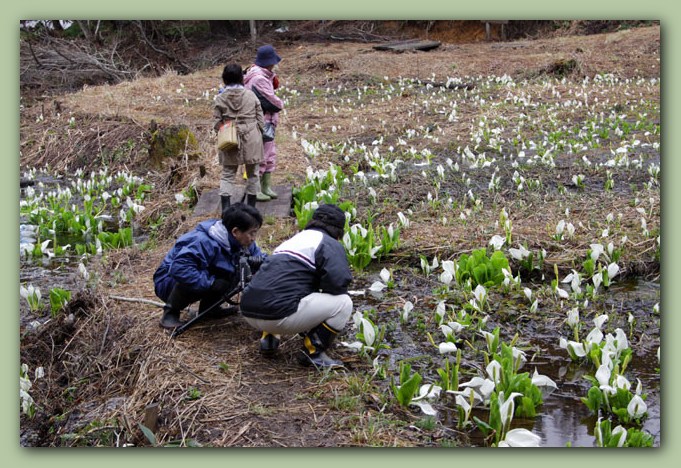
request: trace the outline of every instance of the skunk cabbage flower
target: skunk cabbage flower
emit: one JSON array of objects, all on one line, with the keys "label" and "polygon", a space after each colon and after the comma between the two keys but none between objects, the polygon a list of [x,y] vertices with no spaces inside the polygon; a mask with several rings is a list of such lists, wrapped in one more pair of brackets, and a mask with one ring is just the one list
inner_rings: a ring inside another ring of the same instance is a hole
[{"label": "skunk cabbage flower", "polygon": [[524,428],[516,428],[507,432],[504,440],[499,442],[498,447],[540,447],[541,437]]},{"label": "skunk cabbage flower", "polygon": [[515,397],[522,396],[522,393],[517,392],[513,392],[506,398],[503,391],[499,392],[498,399],[499,405],[500,417],[503,427],[508,427],[513,417],[515,406],[514,401]]},{"label": "skunk cabbage flower", "polygon": [[564,338],[560,338],[559,345],[561,349],[567,349],[570,355],[571,359],[576,360],[576,359],[585,357],[587,354],[583,344],[578,342],[573,341],[569,341]]},{"label": "skunk cabbage flower", "polygon": [[415,396],[410,403],[410,405],[418,406],[424,413],[431,416],[435,416],[437,412],[428,402],[423,400],[438,398],[442,388],[438,386],[430,384],[425,384],[420,387],[419,391],[419,395]]},{"label": "skunk cabbage flower", "polygon": [[446,305],[444,299],[443,301],[439,301],[436,307],[435,314],[438,320],[438,323],[442,323],[446,309]]},{"label": "skunk cabbage flower", "polygon": [[539,374],[535,366],[534,373],[531,380],[533,385],[537,386],[542,391],[542,395],[546,396],[550,395],[553,391],[557,389],[557,384],[550,378],[548,376]]},{"label": "skunk cabbage flower", "polygon": [[498,235],[494,235],[490,240],[488,244],[493,246],[494,250],[500,250],[501,248],[504,244],[506,240],[505,237],[503,237]]},{"label": "skunk cabbage flower", "polygon": [[591,259],[595,262],[597,261],[600,256],[600,255],[604,253],[604,248],[602,244],[592,244],[590,245],[591,251]]},{"label": "skunk cabbage flower", "polygon": [[628,433],[626,429],[620,425],[618,425],[611,431],[611,435],[614,436],[619,436],[617,447],[623,447],[624,443],[626,440]]},{"label": "skunk cabbage flower", "polygon": [[455,397],[455,401],[457,405],[462,407],[464,411],[465,418],[465,422],[469,420],[472,409],[472,407],[469,400],[461,394],[457,394]]},{"label": "skunk cabbage flower", "polygon": [[567,299],[569,298],[569,294],[564,290],[560,288],[556,288],[556,291],[559,297],[563,299]]},{"label": "skunk cabbage flower", "polygon": [[608,277],[611,279],[616,276],[619,272],[619,267],[616,263],[613,263],[609,264],[607,269],[608,273]]},{"label": "skunk cabbage flower", "polygon": [[492,380],[488,379],[484,379],[480,377],[473,377],[469,382],[461,383],[458,387],[470,387],[481,397],[482,401],[488,401],[491,394],[495,388],[495,384]]},{"label": "skunk cabbage flower", "polygon": [[471,400],[471,396],[473,399],[473,406],[475,406],[483,403],[487,400],[483,400],[483,397],[472,388],[467,386],[464,390],[460,391],[447,390],[446,392],[456,395],[456,400],[458,404],[459,398],[460,397],[464,399],[468,404]]},{"label": "skunk cabbage flower", "polygon": [[643,399],[642,399],[640,395],[636,394],[632,398],[627,407],[628,414],[635,419],[639,419],[645,415],[647,411],[647,406]]},{"label": "skunk cabbage flower", "polygon": [[448,286],[452,282],[455,276],[456,268],[456,264],[450,260],[446,260],[442,262],[443,273],[440,274],[440,281]]},{"label": "skunk cabbage flower", "polygon": [[369,291],[374,292],[380,292],[387,287],[386,286],[386,285],[379,281],[376,281],[370,286]]},{"label": "skunk cabbage flower", "polygon": [[585,339],[585,342],[590,345],[593,344],[599,345],[603,339],[604,335],[598,327],[594,327]]},{"label": "skunk cabbage flower", "polygon": [[610,385],[611,371],[610,367],[605,364],[601,364],[596,372],[595,377],[601,387]]},{"label": "skunk cabbage flower", "polygon": [[502,367],[500,363],[496,360],[492,360],[485,369],[489,377],[495,384],[495,385],[499,383],[501,379]]},{"label": "skunk cabbage flower", "polygon": [[523,245],[519,245],[519,249],[509,248],[509,252],[514,259],[521,261],[528,257],[530,253]]},{"label": "skunk cabbage flower", "polygon": [[454,343],[450,342],[443,342],[438,345],[438,347],[440,354],[453,353],[457,351],[457,347]]},{"label": "skunk cabbage flower", "polygon": [[599,290],[598,289],[603,280],[602,273],[600,272],[593,275],[592,279],[593,285],[594,283],[595,290]]},{"label": "skunk cabbage flower", "polygon": [[410,301],[406,301],[403,307],[402,313],[401,316],[402,320],[405,321],[407,320],[410,313],[413,310],[414,306],[412,302]]},{"label": "skunk cabbage flower", "polygon": [[388,283],[390,279],[391,275],[389,270],[385,268],[383,268],[380,273],[380,276],[382,280],[384,283]]},{"label": "skunk cabbage flower", "polygon": [[579,309],[577,308],[573,308],[567,312],[567,315],[566,322],[569,327],[574,328],[579,325]]}]

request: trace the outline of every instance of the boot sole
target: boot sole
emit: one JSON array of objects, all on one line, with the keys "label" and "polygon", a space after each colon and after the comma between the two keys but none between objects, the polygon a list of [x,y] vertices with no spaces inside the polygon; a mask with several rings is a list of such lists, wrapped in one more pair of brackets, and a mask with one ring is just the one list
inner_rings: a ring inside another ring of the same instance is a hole
[{"label": "boot sole", "polygon": [[311,360],[310,357],[304,354],[300,354],[298,358],[298,362],[303,366],[308,367],[314,366],[317,370],[334,369],[339,369],[346,368],[342,362],[334,364],[326,365],[318,364]]},{"label": "boot sole", "polygon": [[180,323],[176,325],[166,325],[159,323],[159,327],[166,330],[174,330],[179,327],[183,325],[184,325],[184,323]]}]

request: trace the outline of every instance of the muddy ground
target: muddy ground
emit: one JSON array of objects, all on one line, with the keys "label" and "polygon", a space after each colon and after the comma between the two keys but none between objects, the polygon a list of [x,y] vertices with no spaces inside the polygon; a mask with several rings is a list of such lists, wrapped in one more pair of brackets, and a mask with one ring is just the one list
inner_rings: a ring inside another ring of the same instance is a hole
[{"label": "muddy ground", "polygon": [[[344,372],[323,374],[299,366],[295,357],[301,338],[286,336],[276,357],[264,360],[257,352],[258,335],[237,316],[203,323],[174,340],[158,328],[160,308],[134,299],[155,300],[151,278],[154,270],[175,238],[201,221],[188,210],[175,210],[173,195],[191,182],[201,191],[218,187],[218,170],[212,150],[210,100],[196,97],[218,88],[220,67],[181,76],[173,73],[110,86],[88,87],[79,92],[55,97],[21,109],[22,167],[47,165],[58,171],[107,163],[143,174],[155,183],[154,199],[145,213],[147,221],[162,214],[164,221],[155,231],[153,243],[109,253],[89,267],[99,276],[96,288],[81,287],[67,314],[45,324],[37,333],[21,328],[21,360],[31,367],[44,366],[47,378],[34,382],[32,394],[39,407],[36,417],[20,419],[23,446],[151,445],[138,424],[153,424],[158,445],[199,445],[224,447],[411,446],[475,445],[466,434],[442,424],[429,425],[416,410],[404,410],[389,398],[388,380],[371,380],[371,361],[343,347],[334,351],[348,365]],[[409,88],[394,102],[377,102],[363,111],[364,124],[357,126],[353,115],[329,112],[331,102],[316,103],[312,89],[370,86],[381,80],[396,81],[404,77],[433,82],[454,75],[471,84],[490,74],[528,80],[561,72],[561,64],[570,63],[569,80],[608,72],[622,79],[660,77],[660,28],[655,26],[601,34],[503,42],[445,42],[433,51],[396,53],[373,50],[371,43],[342,40],[311,43],[291,41],[275,45],[283,58],[278,71],[286,88],[301,92],[283,116],[278,135],[279,160],[274,183],[302,183],[307,165],[323,168],[334,158],[331,151],[311,161],[291,133],[304,133],[307,140],[328,139],[331,125],[340,128],[331,140],[351,139],[369,145],[375,138],[408,128],[409,110],[415,108],[419,92]],[[412,296],[422,296],[436,285],[418,275],[419,256],[452,258],[484,245],[493,232],[499,209],[484,213],[468,226],[442,226],[435,211],[420,213],[419,228],[404,231],[401,247],[382,263],[357,274],[353,289],[365,289],[375,280],[382,265],[395,269],[398,286],[386,298],[355,297],[356,310],[378,309],[382,318]],[[528,192],[514,219],[514,234],[531,242],[547,235],[537,227],[558,207],[557,185],[569,186],[572,172],[566,170],[557,181],[545,181],[549,190],[544,196]],[[142,151],[152,125],[167,126],[185,124],[197,135],[198,148],[184,159],[156,164]],[[561,320],[556,316],[532,318],[510,307],[490,319],[502,327],[504,336],[533,332],[557,340]],[[587,224],[628,200],[631,189],[644,183],[647,175],[627,173],[617,202],[602,192],[600,182],[585,190],[592,206],[575,215]],[[395,199],[394,206],[381,213],[384,217],[416,207],[429,191],[426,183],[409,177],[409,185],[386,186],[381,195]],[[638,254],[623,266],[623,277],[659,281],[659,261],[650,255],[654,243],[641,239]],[[296,231],[294,219],[267,219],[258,242],[267,251]],[[574,264],[575,251],[584,254],[587,238],[575,240],[569,252],[549,243],[545,274],[550,275],[555,265],[567,273]],[[387,337],[405,358],[417,358],[429,349],[427,334],[418,334],[405,341],[397,325]],[[646,318],[654,300],[640,305],[636,324],[652,338],[641,345],[651,351],[659,344],[659,329]],[[65,136],[35,123],[40,114],[58,130],[61,116],[73,115],[79,126]],[[442,129],[442,141],[469,130],[432,118]],[[484,200],[502,206],[515,195],[508,189]],[[469,186],[454,184],[446,189],[455,196],[462,196]],[[490,175],[473,176],[473,185],[486,186]],[[443,160],[454,150],[443,145],[437,157]],[[434,365],[415,360],[415,367],[424,370]],[[132,142],[125,151],[115,146],[122,141]],[[353,341],[349,326],[341,340]],[[659,219],[659,191],[654,206]],[[234,58],[247,64],[246,54]],[[421,118],[414,126],[429,124]]]}]

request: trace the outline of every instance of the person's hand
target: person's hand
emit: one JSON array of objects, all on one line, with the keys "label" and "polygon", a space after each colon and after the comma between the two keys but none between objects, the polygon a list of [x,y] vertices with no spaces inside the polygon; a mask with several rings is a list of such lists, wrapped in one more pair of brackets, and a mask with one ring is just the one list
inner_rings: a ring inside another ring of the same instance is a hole
[{"label": "person's hand", "polygon": [[273,78],[272,82],[273,86],[273,89],[277,90],[280,84],[279,81],[278,76],[275,75]]}]

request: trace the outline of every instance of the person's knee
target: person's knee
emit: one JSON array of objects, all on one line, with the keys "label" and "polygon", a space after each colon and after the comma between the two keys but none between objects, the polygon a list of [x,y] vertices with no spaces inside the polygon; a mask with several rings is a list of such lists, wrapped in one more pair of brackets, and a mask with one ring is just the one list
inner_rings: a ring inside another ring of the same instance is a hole
[{"label": "person's knee", "polygon": [[337,305],[336,312],[333,319],[334,324],[340,328],[345,325],[350,318],[353,310],[353,304],[352,300],[349,295],[342,295],[338,297],[338,301]]},{"label": "person's knee", "polygon": [[350,296],[346,294],[345,294],[340,297],[342,297],[340,305],[341,314],[342,314],[348,318],[349,318],[352,312],[353,308],[353,304],[352,300]]}]

